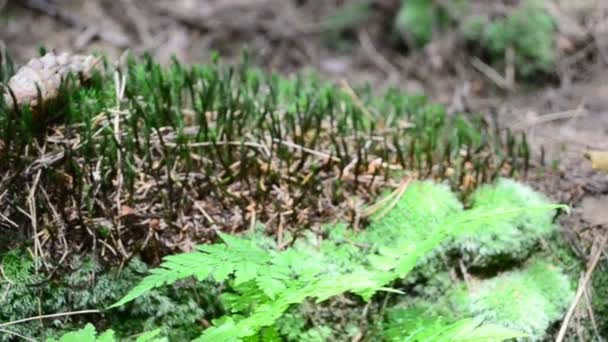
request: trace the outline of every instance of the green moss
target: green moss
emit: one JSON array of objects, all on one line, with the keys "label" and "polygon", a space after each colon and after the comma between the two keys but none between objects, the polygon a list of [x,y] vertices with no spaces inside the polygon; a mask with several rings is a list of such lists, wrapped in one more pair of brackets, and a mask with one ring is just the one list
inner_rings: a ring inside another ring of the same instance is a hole
[{"label": "green moss", "polygon": [[539,72],[549,73],[553,70],[555,62],[555,55],[553,43],[555,30],[554,19],[547,11],[541,1],[533,0],[525,0],[518,7],[504,17],[497,19],[492,19],[480,16],[473,16],[462,24],[462,32],[469,41],[489,54],[490,59],[500,70],[504,70],[506,50],[513,49],[514,54],[514,66],[521,76],[528,77]]},{"label": "green moss", "polygon": [[574,294],[570,279],[558,268],[543,261],[532,261],[528,266],[519,271],[506,272],[497,277],[476,283],[469,284],[470,288],[463,287],[459,290],[454,291],[448,296],[454,312],[466,317],[477,317],[489,322],[512,328],[530,334],[533,340],[539,340],[544,337],[548,328],[554,323],[562,319]]},{"label": "green moss", "polygon": [[[12,252],[0,258],[3,275],[0,279],[0,292],[2,301],[0,307],[0,322],[7,322],[43,314],[93,309],[102,310],[125,294],[148,270],[147,266],[140,261],[135,259],[120,271],[116,269],[104,269],[90,259],[76,260],[66,269],[60,271],[63,277],[59,279],[47,279],[43,273],[35,274],[33,260],[24,253]],[[9,330],[35,338],[41,338],[55,336],[61,331],[77,326],[85,320],[96,321],[99,328],[106,328],[108,324],[121,336],[127,336],[159,328],[167,336],[176,340],[192,339],[199,330],[199,319],[209,319],[221,313],[219,305],[214,297],[214,289],[203,283],[182,283],[175,286],[152,292],[145,296],[139,298],[131,305],[95,316],[75,316],[50,320],[38,321],[11,326]],[[0,341],[11,341],[11,335],[0,334]]]},{"label": "green moss", "polygon": [[425,45],[430,42],[436,34],[446,30],[452,25],[453,19],[458,17],[459,14],[465,13],[469,4],[469,0],[456,0],[448,2],[439,3],[426,0],[404,0],[400,9],[395,19],[395,28],[410,44],[416,47]]},{"label": "green moss", "polygon": [[[47,115],[53,117],[35,125],[31,115],[14,115],[0,103],[0,138],[6,146],[0,152],[0,174],[12,174],[13,170],[25,170],[37,160],[44,159],[36,144],[48,134],[61,134],[81,143],[74,145],[51,143],[45,154],[65,156],[50,167],[41,167],[40,185],[56,205],[51,209],[43,193],[36,193],[38,226],[58,220],[53,210],[62,213],[75,213],[80,220],[67,220],[68,215],[59,215],[58,227],[65,227],[68,243],[81,238],[75,226],[83,224],[99,238],[116,233],[109,229],[107,214],[117,190],[116,178],[121,175],[123,202],[134,208],[150,208],[163,225],[173,228],[178,210],[196,211],[194,189],[205,189],[206,199],[221,208],[237,208],[246,213],[251,202],[260,204],[259,218],[267,218],[274,214],[276,199],[268,189],[281,188],[290,195],[293,206],[281,209],[302,212],[318,213],[320,203],[340,203],[359,192],[370,190],[369,181],[360,179],[362,174],[369,176],[371,163],[379,160],[392,168],[376,167],[375,179],[390,179],[403,170],[416,170],[422,175],[447,180],[452,188],[457,188],[468,171],[460,166],[464,158],[484,167],[474,170],[480,183],[490,181],[493,167],[501,164],[501,160],[486,160],[487,153],[503,151],[480,120],[470,120],[464,116],[448,117],[444,106],[429,103],[424,97],[406,95],[394,90],[382,96],[372,96],[369,91],[359,91],[360,104],[350,93],[310,75],[289,79],[264,73],[248,66],[197,65],[187,68],[175,62],[170,68],[163,68],[150,58],[140,60],[132,58],[122,70],[104,69],[86,86],[63,94],[62,106]],[[30,180],[27,173],[16,173],[7,185],[5,202],[14,204],[1,211],[10,219],[20,222],[22,214],[15,208],[27,206],[27,194],[21,190]],[[126,114],[120,116],[120,142],[114,129],[116,93],[113,77],[115,71],[125,74],[128,80],[120,107]],[[124,222],[134,245],[146,238],[146,232],[136,223]],[[356,164],[350,169],[355,179],[343,180],[342,173],[353,159],[357,155]],[[302,224],[294,213],[283,224],[289,228]],[[155,184],[154,191],[142,191],[142,178]],[[222,222],[223,217],[216,222],[222,228],[234,230],[233,222]],[[515,151],[509,158],[523,166],[522,156]],[[474,139],[464,132],[479,132]],[[71,184],[63,184],[57,179],[70,179]],[[247,229],[245,222],[238,228]],[[138,247],[125,246],[130,251]],[[453,171],[446,177],[448,167]]]},{"label": "green moss", "polygon": [[[553,223],[553,212],[539,211],[529,211],[518,216],[506,219],[496,220],[485,225],[463,233],[454,241],[454,246],[461,254],[463,259],[472,266],[485,267],[503,263],[525,260],[532,252],[541,239],[547,238],[555,231],[556,227]],[[471,197],[471,201],[473,210],[492,208],[499,209],[511,209],[527,207],[531,208],[544,206],[550,203],[542,194],[521,183],[507,179],[500,179],[493,185],[485,185],[476,190]]]},{"label": "green moss", "polygon": [[604,269],[600,268],[594,272],[592,281],[593,289],[593,303],[592,303],[595,316],[597,320],[598,327],[601,336],[608,336],[608,274],[605,269],[605,264]]},{"label": "green moss", "polygon": [[388,245],[399,239],[418,241],[427,238],[435,233],[433,229],[441,222],[449,216],[462,211],[462,205],[447,185],[439,184],[429,181],[412,182],[395,204],[387,213],[384,208],[393,202],[391,198],[371,218],[370,224],[365,233],[360,235],[361,242],[372,241],[379,246]]}]

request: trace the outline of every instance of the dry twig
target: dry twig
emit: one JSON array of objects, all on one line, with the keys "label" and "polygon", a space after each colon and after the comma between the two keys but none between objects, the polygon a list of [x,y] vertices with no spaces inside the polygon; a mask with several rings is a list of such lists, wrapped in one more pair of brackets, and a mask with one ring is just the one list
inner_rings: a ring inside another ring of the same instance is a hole
[{"label": "dry twig", "polygon": [[585,275],[582,282],[580,284],[576,294],[567,313],[566,314],[555,342],[562,342],[565,336],[569,326],[570,320],[574,312],[577,307],[580,300],[583,295],[588,284],[599,261],[603,251],[606,246],[608,242],[608,231],[599,244],[599,246],[595,253],[592,257]]}]

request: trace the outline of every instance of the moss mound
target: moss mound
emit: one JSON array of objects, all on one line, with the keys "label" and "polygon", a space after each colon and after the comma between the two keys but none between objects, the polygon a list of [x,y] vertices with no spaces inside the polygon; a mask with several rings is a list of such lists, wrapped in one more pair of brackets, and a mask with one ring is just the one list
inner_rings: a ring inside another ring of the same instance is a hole
[{"label": "moss mound", "polygon": [[[12,223],[0,226],[2,239],[11,239],[2,248],[9,248],[33,237],[35,226],[49,235],[45,257],[57,260],[73,246],[83,243],[81,252],[92,249],[94,241],[103,240],[107,259],[127,259],[131,253],[143,253],[147,261],[158,262],[163,255],[176,250],[189,248],[193,242],[213,241],[217,231],[238,231],[248,229],[254,217],[272,232],[284,227],[288,230],[350,216],[345,204],[354,196],[370,201],[389,183],[404,172],[415,172],[422,177],[446,180],[452,188],[471,189],[498,176],[505,163],[516,162],[512,169],[523,169],[528,157],[525,142],[510,136],[495,137],[478,115],[447,116],[444,107],[426,102],[425,97],[404,95],[394,90],[378,97],[363,89],[356,94],[320,80],[314,75],[292,79],[266,74],[245,64],[237,67],[227,67],[216,64],[186,68],[176,62],[169,68],[162,68],[150,58],[139,60],[131,58],[126,64],[115,68],[106,63],[102,71],[93,75],[84,87],[67,87],[50,112],[38,113],[25,106],[16,112],[0,101],[0,193],[5,194],[0,210]],[[28,208],[28,189],[32,189],[36,207],[36,223],[16,208]],[[14,224],[20,227],[24,234],[15,234]],[[290,212],[278,220],[277,212]]]},{"label": "moss mound", "polygon": [[521,270],[507,272],[491,279],[469,284],[469,288],[464,287],[448,295],[449,301],[457,314],[467,317],[472,316],[529,334],[532,340],[542,340],[553,323],[557,322],[562,319],[574,295],[572,281],[557,267],[543,261],[533,261]]},{"label": "moss mound", "polygon": [[[462,234],[456,239],[454,246],[461,254],[464,260],[470,265],[476,267],[488,267],[495,263],[505,263],[526,260],[535,249],[541,239],[550,237],[556,231],[556,226],[553,222],[554,212],[548,212],[540,213],[529,211],[515,217],[493,221],[483,226]],[[485,185],[476,190],[471,197],[472,209],[495,208],[511,209],[527,207],[531,208],[544,206],[550,203],[544,195],[519,182],[508,179],[500,179],[493,185]]]}]

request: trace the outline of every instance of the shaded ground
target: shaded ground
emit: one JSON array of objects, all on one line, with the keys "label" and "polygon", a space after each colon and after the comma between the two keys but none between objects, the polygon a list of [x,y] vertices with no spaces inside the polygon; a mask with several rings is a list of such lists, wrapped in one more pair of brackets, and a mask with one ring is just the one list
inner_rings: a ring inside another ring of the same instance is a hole
[{"label": "shaded ground", "polygon": [[[341,52],[338,47],[326,45],[325,19],[340,5],[341,1],[283,1],[279,0],[199,1],[190,0],[168,1],[51,1],[24,1],[19,5],[4,2],[0,15],[0,42],[20,63],[34,56],[39,45],[63,51],[102,51],[112,60],[118,60],[127,50],[139,54],[148,51],[164,63],[169,63],[172,54],[185,63],[203,63],[210,60],[213,51],[218,51],[228,62],[240,60],[242,47],[248,47],[255,64],[270,70],[286,73],[312,69],[333,80],[358,85],[368,82],[378,91],[390,87],[397,87],[409,92],[424,92],[434,101],[445,104],[452,111],[480,111],[500,127],[527,133],[537,162],[550,167],[547,172],[532,172],[529,176],[531,182],[556,200],[573,206],[573,215],[563,218],[565,234],[582,258],[589,258],[590,248],[606,231],[608,224],[608,175],[593,171],[583,153],[588,149],[608,149],[608,61],[603,54],[608,36],[608,30],[583,33],[587,37],[579,44],[557,41],[568,52],[560,59],[556,78],[533,88],[522,85],[513,92],[504,92],[488,77],[473,67],[464,53],[454,49],[454,37],[447,37],[419,51],[400,51],[389,47],[385,32],[389,24],[381,20],[398,7],[399,1],[375,1],[374,17],[349,38],[348,52]],[[580,27],[585,28],[597,18],[584,18]],[[605,13],[607,7],[596,1],[597,13]],[[608,267],[605,254],[602,268]]]}]

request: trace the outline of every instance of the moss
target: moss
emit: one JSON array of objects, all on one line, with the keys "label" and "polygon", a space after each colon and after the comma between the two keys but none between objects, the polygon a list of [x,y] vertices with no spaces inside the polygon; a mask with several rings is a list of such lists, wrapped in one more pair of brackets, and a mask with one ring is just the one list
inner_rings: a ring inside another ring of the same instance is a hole
[{"label": "moss", "polygon": [[404,37],[412,46],[416,47],[425,45],[430,42],[437,33],[447,30],[453,23],[453,19],[466,12],[469,6],[469,0],[456,0],[448,2],[440,3],[424,0],[404,0],[400,9],[395,19],[395,27],[398,33]]},{"label": "moss", "polygon": [[[163,229],[157,242],[170,241],[173,234],[178,234],[176,212],[193,218],[201,214],[194,205],[203,198],[220,213],[212,218],[219,228],[232,231],[249,227],[246,220],[230,220],[229,208],[250,213],[250,203],[256,203],[256,218],[266,222],[279,210],[294,213],[284,216],[283,226],[293,229],[320,221],[329,222],[327,210],[355,195],[370,196],[377,188],[378,180],[391,179],[404,170],[416,170],[423,176],[446,180],[455,189],[472,171],[462,167],[464,158],[484,167],[474,171],[479,182],[487,182],[494,166],[502,165],[500,160],[487,160],[488,153],[503,149],[480,121],[448,116],[443,106],[430,103],[423,97],[406,95],[394,90],[382,96],[372,96],[370,92],[360,91],[356,96],[311,74],[290,79],[264,73],[248,66],[197,65],[187,68],[176,62],[169,68],[163,68],[150,58],[139,59],[131,58],[121,70],[106,69],[97,74],[87,86],[62,95],[62,106],[51,113],[53,119],[34,132],[31,115],[15,116],[0,102],[0,138],[6,146],[0,150],[0,177],[12,177],[6,184],[6,207],[0,204],[0,209],[10,220],[22,222],[22,214],[15,208],[27,206],[27,194],[21,190],[31,181],[31,171],[14,174],[14,170],[29,170],[30,164],[40,168],[40,186],[46,190],[53,208],[42,193],[36,193],[38,227],[55,221],[70,245],[81,243],[82,231],[91,232],[97,238],[114,235],[115,220],[107,220],[115,201],[110,200],[118,192],[116,178],[122,178],[121,201],[138,213],[123,222],[127,253],[136,250],[148,233],[143,217],[157,217]],[[112,75],[115,71],[126,75],[127,80],[120,109],[129,115],[115,115],[116,92]],[[53,141],[82,142],[71,144],[51,143],[44,155],[36,148],[37,140],[43,140],[54,133]],[[188,232],[208,231],[208,220],[192,220],[196,227]],[[33,161],[48,159],[48,155],[65,157],[42,167]],[[187,237],[195,241],[210,240],[210,233]],[[516,148],[510,159],[523,166]],[[275,187],[288,194],[277,202]],[[119,117],[120,135],[111,123]],[[145,191],[144,186],[154,183],[153,191]],[[474,138],[463,132],[479,132]],[[356,164],[347,168],[356,155]]]},{"label": "moss", "polygon": [[497,277],[476,283],[469,284],[469,290],[463,287],[459,290],[453,291],[448,297],[454,312],[466,317],[477,317],[485,321],[494,323],[530,334],[532,340],[541,340],[545,335],[548,328],[554,323],[562,319],[573,297],[574,293],[570,279],[557,267],[540,260],[532,262],[522,270],[503,273]]},{"label": "moss", "polygon": [[[92,309],[102,310],[117,300],[136,284],[140,277],[147,272],[148,267],[136,258],[120,271],[116,268],[111,269],[103,268],[88,258],[76,260],[66,269],[58,271],[64,276],[60,279],[47,279],[44,274],[34,272],[34,263],[28,255],[14,251],[0,258],[3,274],[0,280],[0,292],[2,300],[0,307],[0,321],[7,322],[43,314]],[[138,299],[131,305],[95,316],[76,316],[10,326],[10,330],[34,338],[42,339],[58,335],[58,331],[64,331],[79,325],[85,319],[96,321],[96,325],[103,329],[110,325],[120,336],[127,336],[159,328],[169,337],[176,340],[189,339],[195,337],[200,329],[198,320],[218,316],[222,310],[213,294],[217,291],[204,283],[182,283],[176,286],[152,292]],[[10,335],[0,334],[0,341],[11,341]]]},{"label": "moss", "polygon": [[[555,231],[556,227],[553,221],[554,212],[540,211],[529,211],[512,218],[496,220],[485,225],[464,233],[459,236],[454,243],[455,248],[460,252],[464,261],[475,267],[485,267],[525,260],[534,250],[539,241],[552,235]],[[500,179],[493,185],[486,185],[479,188],[472,194],[471,201],[473,210],[491,208],[500,209],[531,208],[544,206],[550,203],[544,195],[519,182],[507,179]]]},{"label": "moss", "polygon": [[592,303],[595,316],[597,321],[599,332],[601,336],[608,336],[608,274],[606,271],[604,265],[604,269],[599,269],[595,271],[592,279],[593,291],[593,303]]},{"label": "moss", "polygon": [[466,39],[486,52],[494,65],[500,69],[504,69],[506,53],[508,49],[513,49],[514,55],[514,66],[518,73],[526,78],[538,73],[548,73],[553,70],[555,62],[555,55],[553,43],[555,30],[554,19],[547,11],[541,1],[533,0],[527,0],[520,3],[511,13],[497,19],[480,16],[473,16],[463,23],[461,29]]},{"label": "moss", "polygon": [[392,198],[371,217],[371,222],[366,232],[362,236],[362,240],[373,241],[380,246],[389,244],[397,239],[408,239],[414,241],[422,240],[434,234],[433,228],[449,216],[462,211],[463,207],[456,196],[446,184],[438,184],[428,181],[410,183],[406,190],[393,207],[387,213],[384,208],[393,202]]}]

